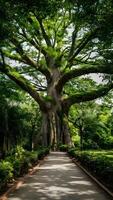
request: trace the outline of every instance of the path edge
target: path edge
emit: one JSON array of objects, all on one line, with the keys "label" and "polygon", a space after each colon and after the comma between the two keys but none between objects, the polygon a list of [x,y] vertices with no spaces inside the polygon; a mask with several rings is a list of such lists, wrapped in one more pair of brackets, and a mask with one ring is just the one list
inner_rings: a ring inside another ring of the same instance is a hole
[{"label": "path edge", "polygon": [[31,175],[35,174],[40,168],[41,165],[44,164],[45,161],[48,155],[46,156],[41,160],[38,160],[38,161],[37,165],[32,168],[31,171],[30,171],[26,174],[21,177],[19,177],[7,191],[1,195],[0,196],[0,200],[7,200],[8,198],[8,196],[9,194],[17,189],[19,189],[21,186],[25,181],[25,179]]},{"label": "path edge", "polygon": [[[104,192],[108,194],[109,196],[113,198],[113,193],[107,188],[98,180],[88,171],[79,163],[77,161],[75,158],[71,158],[72,162],[74,162],[84,173],[85,171],[85,174],[89,176],[100,188],[104,190]],[[1,200],[1,199],[0,198],[0,200]]]}]

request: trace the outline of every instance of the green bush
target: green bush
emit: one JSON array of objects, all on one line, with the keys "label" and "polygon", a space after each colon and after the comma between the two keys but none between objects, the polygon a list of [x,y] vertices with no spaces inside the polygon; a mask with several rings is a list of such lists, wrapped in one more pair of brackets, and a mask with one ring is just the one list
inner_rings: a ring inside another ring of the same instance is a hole
[{"label": "green bush", "polygon": [[19,159],[15,159],[12,164],[13,164],[14,172],[14,177],[18,177],[20,175],[21,169],[21,163]]},{"label": "green bush", "polygon": [[49,153],[49,148],[41,148],[36,152],[38,152],[38,156],[39,160],[41,159]]},{"label": "green bush", "polygon": [[103,137],[100,142],[100,147],[103,149],[112,149],[113,147],[113,136],[108,136],[110,137],[104,137],[106,138]]},{"label": "green bush", "polygon": [[28,151],[24,154],[26,155],[24,156],[29,158],[29,162],[33,165],[37,162],[38,158],[38,152],[32,151],[33,152],[28,152]]},{"label": "green bush", "polygon": [[77,133],[77,135],[74,135],[73,138],[74,145],[76,149],[80,149],[80,137]]},{"label": "green bush", "polygon": [[74,148],[69,148],[68,151],[69,155],[73,157],[75,156],[76,149]]},{"label": "green bush", "polygon": [[59,145],[59,150],[63,152],[66,152],[68,149],[69,148],[68,145],[64,144],[60,144],[62,145]]},{"label": "green bush", "polygon": [[23,159],[16,159],[13,163],[14,173],[14,177],[17,177],[26,173],[27,173],[29,168],[33,166],[32,165],[30,162],[29,156],[28,158],[24,158],[23,156]]},{"label": "green bush", "polygon": [[7,184],[7,182],[8,182],[12,180],[13,176],[13,167],[11,163],[7,161],[1,161],[0,164],[0,188],[3,188],[1,187]]},{"label": "green bush", "polygon": [[88,141],[83,141],[83,148],[84,150],[95,149],[99,149],[100,147],[96,142],[91,140],[91,139],[86,140]]},{"label": "green bush", "polygon": [[22,160],[21,163],[20,175],[22,175],[28,172],[29,168],[33,166],[32,165],[30,162],[29,156],[28,158],[24,158],[23,162]]},{"label": "green bush", "polygon": [[75,149],[71,149],[68,151],[69,155],[70,155],[75,158],[87,169],[101,181],[109,188],[113,190],[113,185],[111,184],[113,179],[113,151],[82,151],[76,151]]},{"label": "green bush", "polygon": [[14,177],[18,177],[18,176],[23,174],[26,173],[27,173],[29,166],[29,162],[30,158],[29,160],[29,155],[27,155],[27,151],[22,148],[24,147],[18,146],[12,151],[12,155],[9,156],[5,159],[8,161],[11,163],[12,163],[14,170]]},{"label": "green bush", "polygon": [[38,160],[43,158],[43,157],[49,153],[49,148],[41,148],[36,151],[30,152],[23,149],[22,147],[18,146],[17,147],[13,152],[10,153],[12,154],[5,158],[5,160],[0,162],[0,189],[10,181],[14,178],[24,174],[28,172],[29,168],[36,164]]}]

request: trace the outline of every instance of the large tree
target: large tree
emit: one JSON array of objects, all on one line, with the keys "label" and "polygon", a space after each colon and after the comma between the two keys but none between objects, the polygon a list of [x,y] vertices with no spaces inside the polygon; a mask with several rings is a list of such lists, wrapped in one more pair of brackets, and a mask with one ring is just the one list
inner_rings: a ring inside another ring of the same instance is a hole
[{"label": "large tree", "polygon": [[[68,125],[68,112],[71,106],[76,103],[93,100],[107,94],[113,87],[111,78],[108,84],[92,85],[84,90],[79,90],[79,85],[83,76],[94,73],[111,74],[113,73],[112,45],[113,33],[113,24],[112,20],[113,14],[113,2],[110,0],[95,0],[91,1],[87,0],[61,1],[48,0],[42,1],[20,1],[7,1],[1,1],[0,9],[2,14],[0,34],[1,40],[1,46],[0,71],[4,73],[24,90],[31,95],[34,100],[38,103],[42,114],[42,126],[41,130],[43,145],[53,144],[63,142],[71,145],[71,142]],[[66,87],[70,87],[76,77],[76,84],[72,93],[66,93]]]}]

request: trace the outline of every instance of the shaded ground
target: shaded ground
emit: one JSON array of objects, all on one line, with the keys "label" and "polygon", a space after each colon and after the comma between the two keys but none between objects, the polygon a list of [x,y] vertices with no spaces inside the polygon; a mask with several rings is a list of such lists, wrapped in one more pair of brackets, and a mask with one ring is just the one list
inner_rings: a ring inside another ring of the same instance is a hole
[{"label": "shaded ground", "polygon": [[34,174],[36,175],[32,175],[27,178],[26,178],[25,182],[19,189],[14,192],[10,194],[8,200],[109,200],[109,198],[95,183],[91,181],[89,177],[83,172],[73,163],[71,161],[65,153],[57,152],[52,152],[47,158],[45,162],[40,168],[41,169]]}]

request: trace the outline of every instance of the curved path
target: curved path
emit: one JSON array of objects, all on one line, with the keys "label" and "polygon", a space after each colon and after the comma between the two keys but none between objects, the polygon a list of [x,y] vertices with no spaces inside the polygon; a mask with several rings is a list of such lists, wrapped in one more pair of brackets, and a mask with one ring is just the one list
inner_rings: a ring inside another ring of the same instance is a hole
[{"label": "curved path", "polygon": [[18,190],[16,190],[9,195],[8,200],[109,200],[110,198],[105,194],[103,190],[102,190],[82,171],[75,165],[65,153],[57,152],[53,152],[48,155],[43,165],[41,165],[39,170],[33,175],[29,175],[25,180],[25,181]]}]

